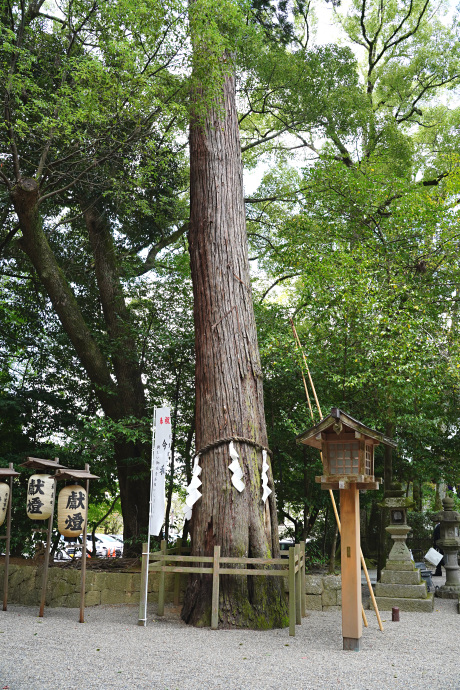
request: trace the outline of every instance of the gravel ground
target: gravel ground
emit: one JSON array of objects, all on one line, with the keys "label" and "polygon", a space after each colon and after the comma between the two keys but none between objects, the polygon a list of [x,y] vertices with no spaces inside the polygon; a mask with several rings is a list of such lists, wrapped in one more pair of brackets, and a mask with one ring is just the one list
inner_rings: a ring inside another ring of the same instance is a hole
[{"label": "gravel ground", "polygon": [[37,608],[9,605],[7,612],[0,611],[0,690],[29,690],[143,688],[163,690],[254,689],[286,690],[343,688],[357,690],[391,688],[427,689],[441,686],[445,690],[460,689],[459,642],[460,619],[456,600],[435,600],[435,611],[431,614],[401,612],[399,624],[391,622],[391,612],[381,612],[385,632],[380,632],[374,612],[367,611],[369,627],[363,629],[361,652],[343,652],[342,645],[340,612],[309,612],[301,626],[296,626],[296,638],[290,638],[287,629],[262,632],[242,630],[231,631],[189,628],[180,620],[178,608],[167,607],[164,619],[156,617],[154,604],[149,606],[147,627],[138,627],[138,608],[134,606],[100,606],[86,609],[84,625],[78,622],[78,609],[46,608],[44,617],[39,619]]}]

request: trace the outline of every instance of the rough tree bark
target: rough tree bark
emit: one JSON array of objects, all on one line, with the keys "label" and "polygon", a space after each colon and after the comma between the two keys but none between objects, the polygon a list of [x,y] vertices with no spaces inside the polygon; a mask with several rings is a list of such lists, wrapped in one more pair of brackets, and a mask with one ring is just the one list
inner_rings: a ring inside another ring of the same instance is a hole
[{"label": "rough tree bark", "polygon": [[[235,82],[231,75],[223,78],[221,102],[213,109],[210,105],[205,116],[192,117],[190,130],[191,188],[191,209],[189,242],[194,298],[196,357],[196,448],[237,435],[267,446],[263,401],[262,378],[250,284],[240,146],[235,99]],[[214,545],[221,545],[221,555],[233,556],[266,557],[279,555],[278,526],[274,491],[263,506],[261,481],[262,451],[239,441],[235,445],[244,474],[245,489],[241,494],[232,486],[228,443],[208,451],[201,458],[202,497],[194,506],[191,526],[192,553],[196,555],[212,555]],[[226,576],[221,578],[219,627],[278,628],[287,624],[286,605],[281,578]],[[189,582],[182,614],[184,621],[197,625],[209,625],[211,606],[211,585],[209,576],[195,576]],[[195,97],[203,99],[205,95],[200,91]]]}]

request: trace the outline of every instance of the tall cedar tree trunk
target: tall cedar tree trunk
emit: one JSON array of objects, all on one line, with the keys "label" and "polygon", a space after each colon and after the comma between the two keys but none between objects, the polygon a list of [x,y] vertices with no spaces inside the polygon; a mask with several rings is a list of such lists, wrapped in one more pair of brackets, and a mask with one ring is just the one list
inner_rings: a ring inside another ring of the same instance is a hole
[{"label": "tall cedar tree trunk", "polygon": [[[262,378],[250,284],[240,145],[235,99],[235,82],[233,76],[226,76],[222,88],[222,100],[217,109],[209,108],[204,118],[192,118],[190,129],[191,187],[190,246],[191,271],[193,284],[196,356],[196,448],[236,435],[267,445],[263,401]],[[237,557],[273,557],[279,554],[277,515],[274,490],[264,506],[262,502],[262,451],[238,441],[235,445],[244,474],[245,490],[240,494],[231,484],[229,443],[208,451],[201,458],[202,498],[194,505],[191,523],[192,554],[211,556],[215,545],[221,545],[221,555]],[[287,625],[287,615],[282,578],[255,576],[248,577],[222,576],[220,580],[219,627],[273,628]],[[194,625],[209,625],[211,610],[211,576],[194,576],[190,580],[182,613],[183,620]],[[274,489],[270,468],[270,487]]]},{"label": "tall cedar tree trunk", "polygon": [[[39,187],[34,179],[21,179],[10,192],[22,233],[19,245],[31,262],[95,390],[99,402],[107,417],[116,422],[127,416],[142,417],[146,415],[144,394],[139,367],[135,358],[135,344],[130,328],[129,315],[124,302],[118,275],[112,238],[102,216],[93,210],[84,214],[94,256],[96,275],[104,317],[113,348],[112,364],[116,382],[112,377],[108,362],[93,337],[84,319],[74,294],[58,264],[44,232],[39,207]],[[119,480],[125,539],[137,541],[140,533],[147,532],[149,495],[148,464],[142,459],[146,450],[139,444],[128,443],[121,438],[115,442],[115,458]]]}]

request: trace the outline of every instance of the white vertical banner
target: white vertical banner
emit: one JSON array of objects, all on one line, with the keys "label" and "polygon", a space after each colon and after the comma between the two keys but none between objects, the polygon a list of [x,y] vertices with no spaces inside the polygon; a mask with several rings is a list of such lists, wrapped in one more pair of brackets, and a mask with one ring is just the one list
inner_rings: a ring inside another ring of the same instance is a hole
[{"label": "white vertical banner", "polygon": [[164,521],[165,511],[165,475],[168,467],[171,444],[171,427],[170,408],[162,408],[155,409],[154,439],[152,446],[152,455],[151,478],[149,522],[149,534],[158,536]]}]

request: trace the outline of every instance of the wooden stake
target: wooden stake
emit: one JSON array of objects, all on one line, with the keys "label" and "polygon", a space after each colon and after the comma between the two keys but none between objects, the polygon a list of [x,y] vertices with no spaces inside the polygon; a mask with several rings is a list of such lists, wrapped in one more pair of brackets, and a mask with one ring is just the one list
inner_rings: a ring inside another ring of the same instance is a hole
[{"label": "wooden stake", "polygon": [[[180,593],[181,577],[180,573],[176,573],[174,577],[174,606],[178,606],[180,602]],[[177,554],[181,556],[182,550],[182,538],[178,538],[176,544]]]},{"label": "wooden stake", "polygon": [[42,584],[41,598],[39,612],[39,617],[43,617],[45,605],[46,595],[47,581],[49,565],[49,558],[51,546],[52,530],[54,515],[55,500],[57,488],[56,478],[54,476],[54,489],[51,514],[48,520],[47,537],[47,541],[44,560],[44,566]]},{"label": "wooden stake", "polygon": [[[85,596],[86,582],[86,572],[87,550],[86,543],[87,545],[87,524],[88,514],[89,492],[89,478],[86,481],[86,507],[85,518],[82,541],[81,580],[80,607],[80,623],[84,623]],[[85,471],[89,472],[89,464],[85,463]]]},{"label": "wooden stake", "polygon": [[300,555],[302,560],[301,575],[301,583],[300,587],[301,595],[301,616],[304,617],[306,616],[306,582],[305,559],[305,551],[306,541],[300,541]]},{"label": "wooden stake", "polygon": [[[293,331],[297,346],[302,354],[305,365],[320,417],[322,419],[323,417],[317,396],[315,387],[308,366],[305,355],[298,336],[293,320],[290,318],[291,326]],[[377,604],[364,558],[361,548],[360,549],[360,554],[361,564],[365,575],[371,598],[378,622],[380,630],[383,632],[383,627]],[[329,491],[339,531],[341,535],[341,525],[334,496],[332,491],[330,488]],[[304,383],[308,402],[312,419],[314,422],[314,418],[310,403],[304,375],[302,371],[302,376]],[[362,609],[362,615],[365,627],[368,627],[366,616],[363,607]],[[322,451],[320,454],[322,459]]]},{"label": "wooden stake", "polygon": [[[3,611],[7,610],[8,583],[9,569],[10,546],[11,534],[11,521],[12,499],[13,479],[12,475],[9,479],[9,497],[7,517],[7,529],[6,533],[5,556],[4,582],[3,601]],[[9,469],[14,470],[13,463],[9,463]]]},{"label": "wooden stake", "polygon": [[219,585],[220,553],[221,547],[218,545],[214,546],[213,561],[212,588],[212,600],[211,623],[211,629],[217,630],[218,626],[219,604],[219,598],[220,594],[219,589]]},{"label": "wooden stake", "polygon": [[289,547],[289,571],[288,580],[289,602],[289,636],[295,636],[296,614],[295,578],[295,551],[294,547]]}]

